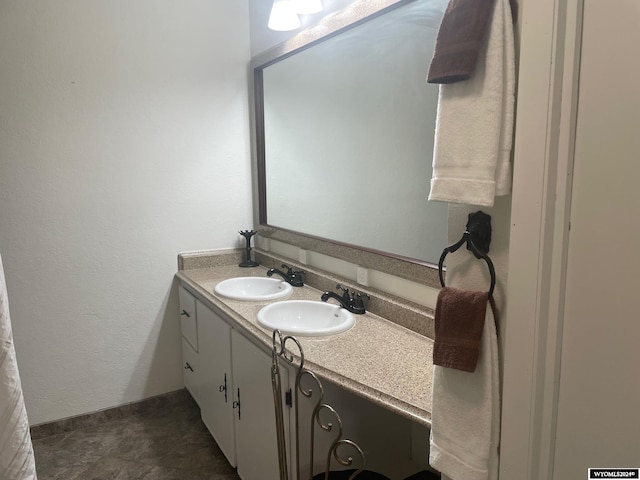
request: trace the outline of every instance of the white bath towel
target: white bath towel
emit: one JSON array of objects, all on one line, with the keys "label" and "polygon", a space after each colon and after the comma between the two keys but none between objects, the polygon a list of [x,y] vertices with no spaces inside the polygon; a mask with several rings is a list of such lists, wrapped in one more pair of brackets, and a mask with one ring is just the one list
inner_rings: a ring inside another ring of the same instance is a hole
[{"label": "white bath towel", "polygon": [[36,480],[35,463],[27,416],[21,386],[14,347],[5,279],[1,256],[0,259],[0,480]]},{"label": "white bath towel", "polygon": [[498,450],[500,431],[500,404],[498,350],[496,329],[491,308],[488,305],[481,344],[480,356],[475,372],[471,373],[434,365],[433,375],[432,422],[430,437],[430,465],[441,472],[444,478],[455,480],[494,480],[498,478]]},{"label": "white bath towel", "polygon": [[511,192],[511,152],[514,117],[515,85],[515,54],[512,18],[509,0],[496,0],[489,29],[485,50],[481,52],[475,72],[471,79],[457,83],[440,85],[436,126],[432,176],[429,200],[493,207],[495,196],[506,195]]}]

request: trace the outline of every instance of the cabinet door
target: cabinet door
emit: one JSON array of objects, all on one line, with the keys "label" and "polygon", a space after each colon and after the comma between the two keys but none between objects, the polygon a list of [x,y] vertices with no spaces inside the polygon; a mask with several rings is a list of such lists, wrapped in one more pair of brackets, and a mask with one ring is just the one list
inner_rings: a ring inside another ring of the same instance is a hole
[{"label": "cabinet door", "polygon": [[[234,398],[238,405],[235,409],[236,441],[236,449],[238,473],[242,480],[278,480],[279,470],[276,431],[271,374],[271,357],[235,331],[232,331],[232,346],[234,385]],[[282,375],[283,393],[288,387],[287,374]],[[285,417],[289,415],[286,407]]]},{"label": "cabinet door", "polygon": [[180,286],[178,287],[179,293],[180,314],[181,324],[181,329],[183,337],[188,341],[196,352],[198,352],[198,339],[197,324],[196,301],[195,297],[188,292],[184,287]]},{"label": "cabinet door", "polygon": [[233,409],[233,386],[231,364],[231,328],[222,318],[198,301],[196,306],[197,312],[200,351],[199,356],[200,369],[202,373],[202,400],[200,404],[202,419],[231,465],[236,466],[235,443]]}]

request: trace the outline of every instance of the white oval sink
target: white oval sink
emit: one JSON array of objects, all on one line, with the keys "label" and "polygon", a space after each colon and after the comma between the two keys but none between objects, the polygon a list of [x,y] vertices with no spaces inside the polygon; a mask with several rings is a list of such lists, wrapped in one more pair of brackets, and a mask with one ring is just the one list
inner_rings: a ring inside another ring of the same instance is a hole
[{"label": "white oval sink", "polygon": [[285,297],[290,294],[292,290],[292,286],[283,280],[273,278],[259,277],[238,277],[225,280],[216,285],[214,291],[219,295],[232,299],[250,301],[267,301]]},{"label": "white oval sink", "polygon": [[322,336],[331,335],[343,332],[351,328],[355,322],[353,314],[337,305],[323,302],[300,300],[289,300],[275,303],[265,306],[258,312],[257,320],[260,325],[271,330],[279,329],[284,334],[303,336]]}]

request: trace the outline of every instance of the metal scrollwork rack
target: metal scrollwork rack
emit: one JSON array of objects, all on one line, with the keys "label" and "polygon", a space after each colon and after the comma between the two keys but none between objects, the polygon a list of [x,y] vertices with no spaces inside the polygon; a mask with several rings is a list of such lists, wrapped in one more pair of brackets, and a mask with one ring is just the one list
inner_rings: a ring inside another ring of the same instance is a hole
[{"label": "metal scrollwork rack", "polygon": [[[387,479],[382,475],[365,470],[365,454],[355,442],[344,437],[341,417],[332,406],[324,402],[324,389],[320,380],[314,373],[304,368],[304,352],[298,340],[292,336],[283,336],[279,330],[274,330],[272,338],[272,363],[271,374],[275,407],[280,473],[280,480],[289,480],[283,409],[282,402],[281,362],[296,369],[295,386],[293,390],[293,404],[295,412],[295,480],[301,480],[300,453],[300,395],[309,399],[316,398],[310,420],[309,457],[309,466],[308,479],[330,479],[340,478],[346,480],[351,480],[360,474],[359,478]],[[323,474],[313,475],[315,437],[316,427],[327,432],[333,432],[334,436],[325,458],[325,469]],[[337,472],[331,472],[332,459],[342,466],[351,468]],[[294,344],[298,352],[297,358],[286,347]],[[312,384],[306,388],[304,384]]]}]

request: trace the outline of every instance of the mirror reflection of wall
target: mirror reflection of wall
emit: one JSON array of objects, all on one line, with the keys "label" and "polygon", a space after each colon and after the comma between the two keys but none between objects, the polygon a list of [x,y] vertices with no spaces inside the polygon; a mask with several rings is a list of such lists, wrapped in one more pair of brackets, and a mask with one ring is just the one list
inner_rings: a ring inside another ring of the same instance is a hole
[{"label": "mirror reflection of wall", "polygon": [[440,20],[447,4],[447,0],[416,0],[268,66],[263,70],[267,220],[268,225],[407,257],[436,263],[447,240],[447,204],[428,201],[438,88],[425,80]]}]

